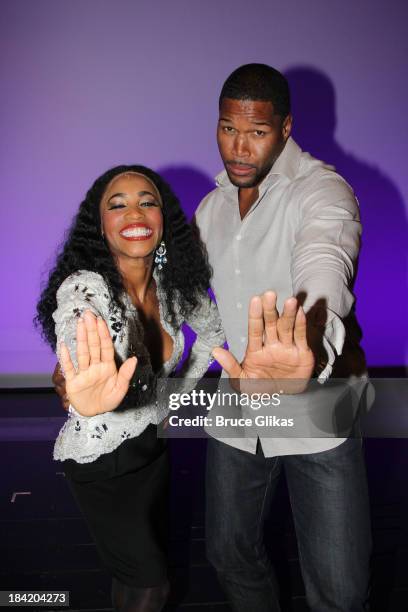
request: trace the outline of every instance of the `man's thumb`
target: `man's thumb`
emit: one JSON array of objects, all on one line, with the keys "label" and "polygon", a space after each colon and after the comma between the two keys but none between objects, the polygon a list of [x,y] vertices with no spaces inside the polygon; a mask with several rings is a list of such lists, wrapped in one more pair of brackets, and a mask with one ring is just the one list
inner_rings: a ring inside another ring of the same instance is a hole
[{"label": "man's thumb", "polygon": [[227,373],[231,379],[239,379],[242,370],[240,365],[231,352],[228,351],[220,347],[216,347],[212,352],[212,354],[215,359]]}]

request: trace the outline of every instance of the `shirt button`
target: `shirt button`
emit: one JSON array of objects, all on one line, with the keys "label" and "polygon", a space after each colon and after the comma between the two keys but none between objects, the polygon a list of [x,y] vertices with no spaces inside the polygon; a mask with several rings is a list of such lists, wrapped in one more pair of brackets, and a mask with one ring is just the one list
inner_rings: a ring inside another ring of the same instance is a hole
[{"label": "shirt button", "polygon": [[241,273],[240,269],[235,269],[235,273],[236,275],[240,275]]},{"label": "shirt button", "polygon": [[242,235],[237,235],[236,240],[240,241],[242,237],[240,236]]},{"label": "shirt button", "polygon": [[236,305],[238,309],[242,309],[242,303],[238,302]]}]

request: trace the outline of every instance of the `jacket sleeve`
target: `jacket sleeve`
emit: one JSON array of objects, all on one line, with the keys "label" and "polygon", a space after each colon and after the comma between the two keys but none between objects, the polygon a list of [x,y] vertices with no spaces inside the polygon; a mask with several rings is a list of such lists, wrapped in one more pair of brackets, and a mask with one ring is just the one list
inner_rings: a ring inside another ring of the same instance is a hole
[{"label": "jacket sleeve", "polygon": [[[75,368],[77,368],[76,341],[77,320],[83,314],[85,310],[89,310],[107,320],[109,316],[109,308],[110,300],[106,284],[100,275],[89,271],[81,270],[69,276],[61,285],[57,292],[57,308],[53,314],[57,339],[57,356],[60,357],[60,346],[63,340],[68,349]],[[88,423],[96,421],[99,417],[86,417],[76,412],[74,407],[70,405],[69,410],[69,415],[74,416],[83,423],[83,428]]]},{"label": "jacket sleeve", "polygon": [[214,360],[211,354],[213,349],[219,346],[223,346],[226,340],[217,306],[207,293],[201,299],[199,305],[186,320],[186,323],[197,335],[189,354],[177,376],[182,378],[178,381],[177,388],[180,393],[188,393],[193,389],[208,369],[211,364]]},{"label": "jacket sleeve", "polygon": [[214,360],[211,354],[213,349],[225,343],[225,337],[217,307],[208,294],[201,296],[199,305],[195,308],[191,315],[185,319],[185,323],[197,334],[188,356],[174,378],[160,379],[158,391],[157,412],[157,423],[161,422],[169,413],[169,395],[175,393],[179,394],[188,393],[193,390]]},{"label": "jacket sleeve", "polygon": [[58,357],[61,343],[63,341],[69,350],[72,361],[75,367],[77,367],[76,349],[76,332],[78,319],[87,309],[91,311],[96,315],[106,318],[109,302],[109,295],[105,284],[101,276],[96,273],[82,270],[69,276],[61,285],[57,293],[57,308],[52,315],[55,322],[55,330],[57,338],[57,351]]}]

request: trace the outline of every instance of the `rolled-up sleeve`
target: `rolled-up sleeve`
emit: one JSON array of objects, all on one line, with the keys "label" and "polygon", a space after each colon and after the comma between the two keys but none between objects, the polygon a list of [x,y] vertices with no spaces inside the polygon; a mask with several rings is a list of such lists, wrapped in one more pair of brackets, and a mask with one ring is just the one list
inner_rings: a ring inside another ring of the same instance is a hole
[{"label": "rolled-up sleeve", "polygon": [[345,330],[342,320],[349,314],[355,299],[352,290],[360,245],[361,227],[358,203],[351,188],[338,176],[320,179],[319,186],[315,184],[309,195],[305,194],[299,208],[299,228],[296,235],[291,267],[294,295],[305,295],[304,308],[306,312],[320,302],[326,309],[324,326],[323,343],[328,359],[323,371],[319,375],[319,380],[323,382],[330,376],[336,356],[341,355],[345,338]]}]

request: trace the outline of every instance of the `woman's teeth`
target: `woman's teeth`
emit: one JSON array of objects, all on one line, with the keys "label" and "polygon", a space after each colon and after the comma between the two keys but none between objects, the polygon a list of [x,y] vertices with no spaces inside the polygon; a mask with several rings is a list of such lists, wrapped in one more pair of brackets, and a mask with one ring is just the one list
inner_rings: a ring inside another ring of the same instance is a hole
[{"label": "woman's teeth", "polygon": [[147,228],[142,228],[138,227],[140,228],[132,228],[126,229],[119,233],[125,237],[147,237],[149,236],[153,233],[151,229]]}]

